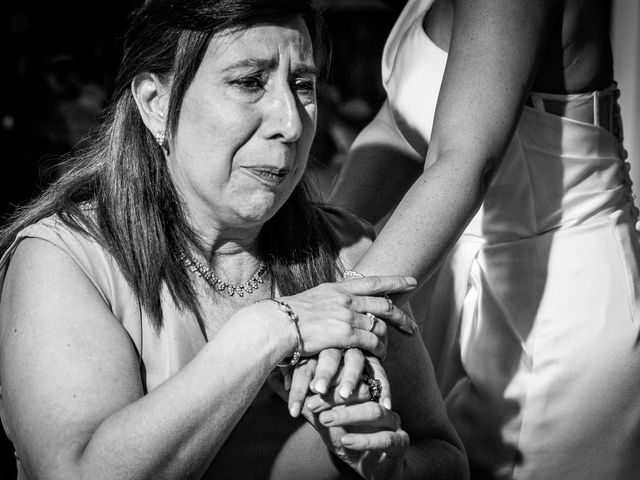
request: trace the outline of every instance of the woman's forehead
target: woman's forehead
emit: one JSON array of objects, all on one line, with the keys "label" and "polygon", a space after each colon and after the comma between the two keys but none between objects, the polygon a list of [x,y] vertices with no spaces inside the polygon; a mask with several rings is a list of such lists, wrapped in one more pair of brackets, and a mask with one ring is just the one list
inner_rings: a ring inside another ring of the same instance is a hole
[{"label": "woman's forehead", "polygon": [[293,65],[310,67],[314,65],[313,52],[313,45],[306,25],[300,17],[279,23],[265,23],[238,30],[220,32],[212,37],[204,60],[212,61],[222,68],[226,69],[258,67],[271,68],[277,68],[283,56]]}]

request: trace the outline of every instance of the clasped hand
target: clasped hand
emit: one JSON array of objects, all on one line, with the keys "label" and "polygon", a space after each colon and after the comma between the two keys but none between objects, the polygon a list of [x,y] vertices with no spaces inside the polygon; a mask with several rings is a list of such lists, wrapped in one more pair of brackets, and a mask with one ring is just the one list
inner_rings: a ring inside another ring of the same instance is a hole
[{"label": "clasped hand", "polygon": [[[390,383],[378,357],[383,357],[386,352],[387,323],[407,334],[414,334],[417,329],[414,322],[399,308],[389,301],[386,295],[411,288],[399,283],[390,288],[389,277],[347,279],[339,284],[351,295],[347,301],[341,298],[342,305],[348,306],[361,323],[365,319],[366,331],[373,333],[378,341],[360,348],[325,348],[315,356],[307,357],[294,368],[283,368],[280,374],[271,375],[269,384],[288,402],[290,414],[295,417],[301,414],[319,431],[328,447],[337,455],[366,477],[374,473],[389,478],[397,474],[402,465],[401,459],[409,445],[409,436],[401,427],[399,415],[392,410]],[[372,389],[363,380],[364,372],[380,382],[380,398],[372,398]],[[287,302],[294,301],[294,297],[288,297]]]},{"label": "clasped hand", "polygon": [[[370,354],[364,354],[360,349],[352,348],[345,351],[336,376],[330,383],[323,394],[307,390],[306,396],[301,404],[296,399],[290,410],[293,416],[303,415],[316,429],[329,449],[358,472],[365,478],[401,478],[404,454],[410,445],[409,435],[401,428],[400,416],[392,409],[390,388],[387,376],[378,358]],[[299,395],[299,391],[292,386],[296,383],[299,390],[305,381],[320,363],[318,357],[306,359],[300,366],[284,368],[282,373],[274,372],[269,378],[269,384],[285,401],[292,402],[292,395]],[[355,372],[359,364],[370,376],[380,380],[382,396],[376,401],[371,399],[371,389],[361,378],[354,382],[355,387],[347,390],[342,387],[347,367]],[[342,351],[331,348],[331,358]]]}]

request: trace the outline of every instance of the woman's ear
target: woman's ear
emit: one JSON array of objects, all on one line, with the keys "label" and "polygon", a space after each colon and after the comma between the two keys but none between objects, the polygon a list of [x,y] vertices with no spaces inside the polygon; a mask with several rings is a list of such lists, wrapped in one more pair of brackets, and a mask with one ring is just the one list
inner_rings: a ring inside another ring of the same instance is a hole
[{"label": "woman's ear", "polygon": [[165,132],[169,94],[169,86],[164,84],[157,75],[146,72],[138,75],[132,80],[131,86],[132,94],[144,123],[155,138],[161,132]]}]

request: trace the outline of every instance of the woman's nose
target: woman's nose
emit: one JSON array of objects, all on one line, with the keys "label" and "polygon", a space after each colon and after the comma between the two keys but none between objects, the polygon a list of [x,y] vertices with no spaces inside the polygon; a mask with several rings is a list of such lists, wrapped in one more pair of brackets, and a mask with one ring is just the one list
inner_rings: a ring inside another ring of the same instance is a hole
[{"label": "woman's nose", "polygon": [[304,111],[302,106],[288,85],[286,87],[282,86],[274,94],[269,106],[269,110],[266,120],[266,128],[267,136],[271,138],[279,138],[283,141],[288,142],[295,142],[302,136],[303,128],[302,115]]}]

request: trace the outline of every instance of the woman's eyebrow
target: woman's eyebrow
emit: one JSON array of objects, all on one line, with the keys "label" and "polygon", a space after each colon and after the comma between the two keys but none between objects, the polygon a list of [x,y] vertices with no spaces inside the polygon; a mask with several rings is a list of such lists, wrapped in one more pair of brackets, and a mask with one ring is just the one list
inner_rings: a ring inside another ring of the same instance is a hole
[{"label": "woman's eyebrow", "polygon": [[298,75],[307,75],[311,76],[318,77],[320,73],[320,69],[314,65],[300,64],[302,65],[297,65],[292,69],[292,73]]},{"label": "woman's eyebrow", "polygon": [[[224,68],[223,72],[246,69],[252,69],[266,71],[272,71],[277,69],[278,63],[276,59],[252,58],[245,58],[229,65]],[[314,65],[304,64],[297,64],[292,69],[292,73],[298,75],[308,75],[318,77],[320,72],[320,69]]]},{"label": "woman's eyebrow", "polygon": [[248,68],[252,69],[267,70],[271,71],[276,69],[278,63],[275,59],[253,58],[245,58],[227,66],[222,70],[225,72],[233,70],[244,69]]}]

